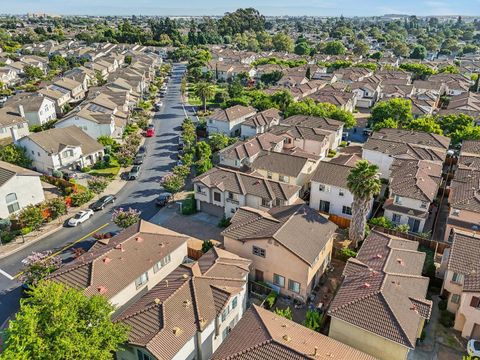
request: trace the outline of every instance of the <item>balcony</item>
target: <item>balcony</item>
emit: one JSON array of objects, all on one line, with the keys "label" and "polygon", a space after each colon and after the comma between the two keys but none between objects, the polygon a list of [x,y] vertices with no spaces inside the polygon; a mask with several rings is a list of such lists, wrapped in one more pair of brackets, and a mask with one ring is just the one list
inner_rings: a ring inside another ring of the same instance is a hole
[{"label": "balcony", "polygon": [[239,205],[239,201],[234,199],[228,198],[226,198],[226,201],[236,205]]}]

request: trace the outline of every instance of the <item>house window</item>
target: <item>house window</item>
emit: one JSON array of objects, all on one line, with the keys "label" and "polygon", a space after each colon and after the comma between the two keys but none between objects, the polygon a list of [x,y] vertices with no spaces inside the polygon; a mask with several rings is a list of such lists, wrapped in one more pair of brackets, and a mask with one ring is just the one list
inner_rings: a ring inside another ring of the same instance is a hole
[{"label": "house window", "polygon": [[135,280],[135,284],[137,289],[142,286],[148,282],[148,273],[146,272],[139,277]]},{"label": "house window", "polygon": [[319,184],[319,191],[323,192],[324,190],[325,192],[325,185],[323,184]]},{"label": "house window", "polygon": [[297,282],[293,280],[289,279],[288,284],[288,289],[293,292],[298,293],[300,292],[300,283]]},{"label": "house window", "polygon": [[339,196],[343,197],[344,195],[344,191],[343,190],[339,190]]},{"label": "house window", "polygon": [[397,214],[394,213],[392,216],[392,222],[396,224],[399,224],[401,220],[401,215]]},{"label": "house window", "polygon": [[202,193],[202,187],[199,185],[197,185],[196,189],[197,193]]},{"label": "house window", "polygon": [[169,254],[163,258],[158,262],[154,265],[153,269],[154,273],[158,272],[160,269],[166,265],[171,262],[171,255]]},{"label": "house window", "polygon": [[456,294],[452,294],[451,298],[451,302],[455,304],[459,304],[460,300],[460,295]]},{"label": "house window", "polygon": [[454,271],[452,278],[452,282],[456,283],[457,284],[463,284],[463,275],[458,273],[455,273]]},{"label": "house window", "polygon": [[422,201],[420,207],[420,208],[425,209],[427,208],[428,204],[428,202],[424,201]]},{"label": "house window", "polygon": [[214,201],[219,202],[221,201],[221,194],[217,192],[215,192],[213,193]]},{"label": "house window", "polygon": [[73,150],[67,150],[62,153],[62,158],[67,158],[73,156]]},{"label": "house window", "polygon": [[232,310],[236,308],[238,304],[238,299],[239,298],[235,297],[234,298],[232,301]]},{"label": "house window", "polygon": [[11,214],[20,210],[20,207],[18,202],[17,199],[16,193],[11,193],[6,195],[6,202],[9,213],[10,214]]},{"label": "house window", "polygon": [[268,179],[272,179],[272,174],[269,170],[267,173],[267,177]]},{"label": "house window", "polygon": [[265,249],[255,246],[253,246],[252,251],[254,255],[265,258],[266,257],[266,253]]},{"label": "house window", "polygon": [[137,349],[137,354],[138,360],[154,360],[154,358],[150,356],[141,350],[139,349]]},{"label": "house window", "polygon": [[280,175],[279,176],[279,181],[284,182],[289,182],[289,178],[288,176]]},{"label": "house window", "polygon": [[261,202],[261,206],[266,207],[270,207],[270,200],[268,199],[262,198]]},{"label": "house window", "polygon": [[342,213],[348,215],[352,215],[352,211],[351,207],[345,206],[343,206],[342,209]]},{"label": "house window", "polygon": [[[480,309],[480,298],[475,296],[471,298],[470,306],[478,309],[479,307]],[[452,297],[453,299],[453,296]]]},{"label": "house window", "polygon": [[397,195],[395,195],[394,198],[394,203],[400,205],[402,204],[401,197]]},{"label": "house window", "polygon": [[285,277],[282,276],[274,273],[273,276],[273,283],[278,286],[283,288],[284,286],[285,288]]},{"label": "house window", "polygon": [[274,204],[275,202],[275,206],[282,206],[284,205],[284,201],[282,199],[276,198]]}]

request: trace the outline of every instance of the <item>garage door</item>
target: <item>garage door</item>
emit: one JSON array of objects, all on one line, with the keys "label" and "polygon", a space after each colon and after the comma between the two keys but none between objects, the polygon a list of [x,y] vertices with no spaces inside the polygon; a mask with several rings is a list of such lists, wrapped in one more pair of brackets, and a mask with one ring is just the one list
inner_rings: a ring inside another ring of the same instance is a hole
[{"label": "garage door", "polygon": [[216,216],[220,218],[224,216],[224,208],[219,206],[215,205],[205,202],[200,202],[200,211]]},{"label": "garage door", "polygon": [[475,324],[472,330],[471,337],[473,339],[480,340],[480,326],[479,324]]}]

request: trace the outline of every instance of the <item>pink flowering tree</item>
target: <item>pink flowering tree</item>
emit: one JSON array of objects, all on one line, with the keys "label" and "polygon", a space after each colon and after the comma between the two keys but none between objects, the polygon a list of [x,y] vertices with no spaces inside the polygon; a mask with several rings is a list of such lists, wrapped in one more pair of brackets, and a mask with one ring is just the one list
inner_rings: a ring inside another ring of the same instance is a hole
[{"label": "pink flowering tree", "polygon": [[136,223],[140,220],[140,216],[141,212],[135,209],[130,208],[129,207],[127,211],[122,208],[120,208],[115,210],[114,211],[112,215],[112,221],[119,227],[124,229]]},{"label": "pink flowering tree", "polygon": [[25,267],[19,278],[20,281],[26,284],[31,285],[37,285],[39,281],[45,278],[50,274],[59,268],[61,264],[61,260],[59,256],[54,256],[51,251],[47,251],[43,252],[31,252],[33,253],[22,261]]}]

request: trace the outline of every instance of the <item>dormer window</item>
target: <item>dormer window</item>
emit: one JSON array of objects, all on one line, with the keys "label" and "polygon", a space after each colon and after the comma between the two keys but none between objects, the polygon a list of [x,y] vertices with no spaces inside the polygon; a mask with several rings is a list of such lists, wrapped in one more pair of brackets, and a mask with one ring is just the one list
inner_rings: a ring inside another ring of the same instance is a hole
[{"label": "dormer window", "polygon": [[424,201],[422,201],[420,207],[420,208],[425,209],[427,208],[428,204],[428,202]]},{"label": "dormer window", "polygon": [[396,195],[395,195],[394,199],[394,203],[400,205],[402,204],[402,198],[400,196]]}]

